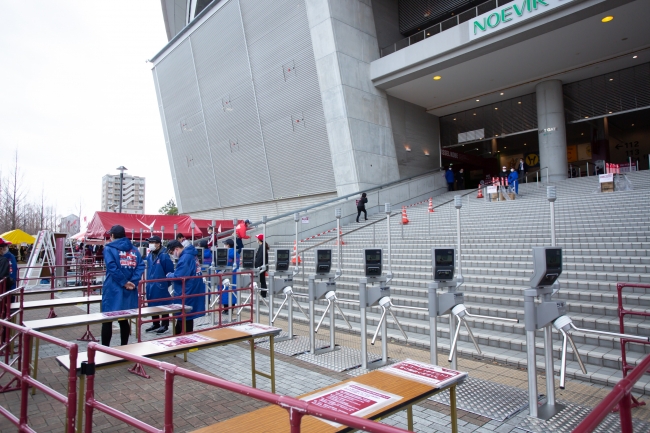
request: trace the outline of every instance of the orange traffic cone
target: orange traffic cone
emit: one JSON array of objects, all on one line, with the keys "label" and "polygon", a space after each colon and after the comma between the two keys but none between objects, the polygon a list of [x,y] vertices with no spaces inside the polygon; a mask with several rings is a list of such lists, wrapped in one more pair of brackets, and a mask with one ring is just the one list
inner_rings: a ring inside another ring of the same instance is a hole
[{"label": "orange traffic cone", "polygon": [[301,264],[301,259],[298,255],[297,257],[297,248],[296,241],[294,241],[294,243],[293,256],[291,260],[292,264],[296,265],[297,264]]},{"label": "orange traffic cone", "polygon": [[432,198],[429,198],[429,204],[428,211],[431,213],[435,212],[434,211],[433,205]]},{"label": "orange traffic cone", "polygon": [[406,208],[404,205],[402,208],[402,224],[405,225],[409,223],[409,221],[407,217]]},{"label": "orange traffic cone", "polygon": [[335,245],[338,245],[338,240],[340,237],[340,244],[341,246],[345,245],[345,242],[343,240],[343,234],[341,230],[339,230],[339,238],[338,236],[336,243],[335,241]]},{"label": "orange traffic cone", "polygon": [[479,183],[478,190],[478,194],[476,198],[478,199],[483,198],[484,198],[482,191],[481,183],[480,185]]}]

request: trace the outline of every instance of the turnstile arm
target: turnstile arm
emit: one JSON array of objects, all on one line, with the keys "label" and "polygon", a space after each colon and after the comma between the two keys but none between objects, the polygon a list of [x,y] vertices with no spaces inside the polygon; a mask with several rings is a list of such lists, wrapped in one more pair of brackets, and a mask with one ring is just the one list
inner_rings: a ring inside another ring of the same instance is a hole
[{"label": "turnstile arm", "polygon": [[374,345],[378,334],[383,322],[386,318],[387,313],[389,313],[393,319],[393,320],[402,334],[404,338],[408,341],[408,337],[406,334],[397,318],[391,310],[390,308],[394,306],[388,296],[386,296],[379,300],[379,304],[382,309],[382,313],[376,330],[371,341],[371,344]]}]

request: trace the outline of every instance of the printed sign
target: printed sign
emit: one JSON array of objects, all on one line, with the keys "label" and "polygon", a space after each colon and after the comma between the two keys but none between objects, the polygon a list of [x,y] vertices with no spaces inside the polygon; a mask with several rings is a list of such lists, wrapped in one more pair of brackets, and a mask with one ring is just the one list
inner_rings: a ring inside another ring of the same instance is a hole
[{"label": "printed sign", "polygon": [[525,20],[571,2],[573,0],[516,0],[500,7],[487,12],[469,21],[469,40],[476,39]]},{"label": "printed sign", "polygon": [[102,313],[103,317],[111,317],[126,316],[130,315],[137,314],[137,310],[133,309],[129,309],[131,310],[121,310]]},{"label": "printed sign", "polygon": [[[368,386],[351,381],[328,389],[301,399],[314,405],[348,415],[362,417],[394,403],[402,399],[402,397],[397,395]],[[335,427],[340,427],[341,425],[328,420],[321,420]]]},{"label": "printed sign", "polygon": [[606,174],[600,174],[599,177],[599,183],[613,182],[614,181],[613,177],[613,173],[610,173]]},{"label": "printed sign", "polygon": [[257,323],[249,323],[247,324],[243,324],[230,327],[230,328],[235,330],[253,335],[255,335],[272,332],[280,333],[282,329],[271,326],[264,325]]},{"label": "printed sign", "polygon": [[181,336],[149,341],[149,343],[153,344],[157,346],[167,348],[171,348],[180,346],[193,344],[210,341],[214,341],[214,339],[204,336],[196,334],[190,334]]},{"label": "printed sign", "polygon": [[490,194],[496,194],[497,192],[497,187],[496,185],[492,185],[487,187],[487,193]]},{"label": "printed sign", "polygon": [[[180,304],[168,304],[170,305],[166,305],[160,306],[160,307],[167,310],[180,310],[182,309],[182,305]],[[187,305],[186,308],[189,308]]]},{"label": "printed sign", "polygon": [[384,372],[410,379],[438,388],[440,388],[457,381],[467,376],[467,373],[449,369],[435,365],[429,364],[407,359],[407,360],[391,365],[382,369]]},{"label": "printed sign", "polygon": [[309,224],[309,217],[307,216],[303,217],[301,217],[301,223],[304,224]]}]

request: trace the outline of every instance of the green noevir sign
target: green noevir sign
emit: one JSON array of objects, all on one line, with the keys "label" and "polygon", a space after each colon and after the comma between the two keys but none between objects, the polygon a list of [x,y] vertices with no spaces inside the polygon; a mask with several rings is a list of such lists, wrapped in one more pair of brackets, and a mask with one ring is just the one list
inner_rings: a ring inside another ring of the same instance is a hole
[{"label": "green noevir sign", "polygon": [[478,38],[489,34],[493,31],[504,28],[515,23],[522,21],[573,1],[574,0],[515,0],[515,1],[483,14],[470,21],[469,32],[470,40]]}]

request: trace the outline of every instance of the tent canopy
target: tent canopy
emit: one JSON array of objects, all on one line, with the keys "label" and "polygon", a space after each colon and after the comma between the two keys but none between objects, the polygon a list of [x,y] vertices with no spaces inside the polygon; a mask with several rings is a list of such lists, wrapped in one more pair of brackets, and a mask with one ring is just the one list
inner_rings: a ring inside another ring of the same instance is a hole
[{"label": "tent canopy", "polygon": [[[139,241],[141,229],[143,241],[153,235],[159,236],[165,240],[170,240],[175,238],[174,226],[177,226],[176,233],[182,233],[190,240],[194,234],[194,240],[207,236],[207,226],[211,224],[209,220],[193,220],[190,216],[182,215],[154,215],[124,214],[109,212],[96,212],[89,224],[85,236],[86,240],[91,239],[105,239],[107,231],[114,225],[120,225],[125,228],[126,236]],[[233,228],[232,220],[217,221],[217,227],[221,224],[223,231]],[[194,222],[194,229],[191,228]]]},{"label": "tent canopy", "polygon": [[32,244],[35,242],[35,238],[27,233],[19,229],[6,232],[0,235],[0,237],[7,241],[11,242],[13,244],[22,244],[20,243]]}]

